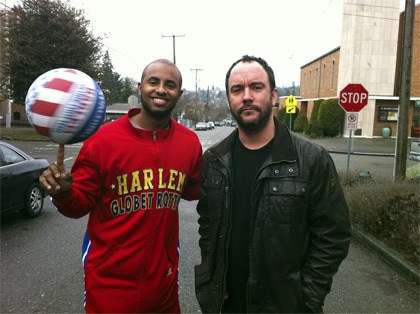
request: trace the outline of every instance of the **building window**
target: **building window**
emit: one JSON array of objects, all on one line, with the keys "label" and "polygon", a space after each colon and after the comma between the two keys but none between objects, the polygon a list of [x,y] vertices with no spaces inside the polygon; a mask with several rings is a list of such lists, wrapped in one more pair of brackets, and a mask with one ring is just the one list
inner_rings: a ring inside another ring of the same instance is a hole
[{"label": "building window", "polygon": [[315,93],[320,90],[318,90],[319,86],[319,72],[317,67],[316,70],[314,90]]},{"label": "building window", "polygon": [[305,87],[306,83],[306,73],[304,73],[303,82],[302,83],[303,87],[302,85],[303,90],[302,93],[306,93],[306,85]]},{"label": "building window", "polygon": [[333,60],[332,63],[332,67],[331,82],[331,90],[334,90],[334,86],[335,70],[335,60]]},{"label": "building window", "polygon": [[323,70],[322,77],[323,75],[322,80],[322,89],[324,92],[325,88],[326,72],[326,67],[325,62],[323,66]]},{"label": "building window", "polygon": [[309,72],[308,81],[308,94],[312,93],[311,92],[311,71]]}]

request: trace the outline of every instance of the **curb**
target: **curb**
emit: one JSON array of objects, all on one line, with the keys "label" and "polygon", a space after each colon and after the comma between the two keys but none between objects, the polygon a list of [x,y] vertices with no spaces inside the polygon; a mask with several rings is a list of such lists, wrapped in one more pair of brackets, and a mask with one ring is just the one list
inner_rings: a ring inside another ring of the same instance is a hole
[{"label": "curb", "polygon": [[419,271],[414,269],[411,265],[404,261],[403,257],[398,253],[381,242],[377,240],[358,229],[352,226],[352,234],[355,239],[372,249],[386,259],[386,261],[396,268],[398,272],[408,280],[415,281],[418,285],[420,281],[420,276]]}]

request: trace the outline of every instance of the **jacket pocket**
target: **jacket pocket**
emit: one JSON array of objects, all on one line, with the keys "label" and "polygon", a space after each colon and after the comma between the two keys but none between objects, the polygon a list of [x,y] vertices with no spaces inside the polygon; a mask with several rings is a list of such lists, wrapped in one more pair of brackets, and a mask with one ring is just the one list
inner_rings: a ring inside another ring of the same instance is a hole
[{"label": "jacket pocket", "polygon": [[272,223],[283,224],[301,225],[306,217],[306,211],[308,200],[307,196],[308,192],[308,185],[306,181],[286,180],[270,180],[268,184],[268,197],[266,201],[267,203],[265,207],[265,219]]},{"label": "jacket pocket", "polygon": [[207,189],[207,197],[208,207],[211,209],[209,213],[211,222],[220,220],[222,211],[224,199],[225,194],[223,188],[224,184],[223,177],[219,175],[215,175],[209,174],[205,182],[205,185]]}]

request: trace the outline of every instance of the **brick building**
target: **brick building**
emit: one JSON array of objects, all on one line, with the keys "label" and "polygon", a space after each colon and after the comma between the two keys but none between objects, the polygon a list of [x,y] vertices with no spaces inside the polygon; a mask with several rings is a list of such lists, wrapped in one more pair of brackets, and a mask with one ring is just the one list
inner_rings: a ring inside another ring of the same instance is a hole
[{"label": "brick building", "polygon": [[[301,95],[298,99],[299,114],[304,114],[309,118],[316,100],[320,99],[337,98],[341,90],[349,83],[360,83],[369,91],[369,104],[358,113],[358,128],[355,132],[355,136],[368,137],[381,137],[383,127],[391,127],[391,135],[394,137],[397,129],[401,65],[402,43],[404,12],[399,13],[399,0],[381,0],[379,4],[377,0],[357,0],[350,2],[345,2],[343,9],[343,22],[341,46],[334,49],[306,64],[301,67],[300,84]],[[415,17],[413,39],[411,85],[411,94],[409,110],[409,137],[414,123],[419,120],[420,102],[420,5],[416,5],[415,10]],[[284,103],[280,99],[280,107]],[[348,136],[347,130],[344,136]]]}]

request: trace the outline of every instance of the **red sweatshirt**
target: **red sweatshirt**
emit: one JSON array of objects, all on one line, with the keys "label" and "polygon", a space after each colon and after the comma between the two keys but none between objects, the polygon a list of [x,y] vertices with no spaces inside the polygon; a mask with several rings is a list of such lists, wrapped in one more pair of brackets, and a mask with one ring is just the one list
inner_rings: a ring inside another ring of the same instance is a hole
[{"label": "red sweatshirt", "polygon": [[55,197],[54,201],[60,212],[69,217],[76,218],[89,214],[89,219],[83,249],[83,259],[85,270],[85,311],[91,313],[179,312],[178,291],[178,248],[179,234],[178,205],[181,198],[189,200],[198,199],[199,193],[198,181],[202,150],[198,137],[195,133],[172,120],[168,130],[148,131],[137,129],[131,124],[129,117],[139,113],[141,109],[131,109],[127,115],[113,122],[104,125],[91,137],[85,141],[72,169],[74,180],[71,191],[59,197]]}]

